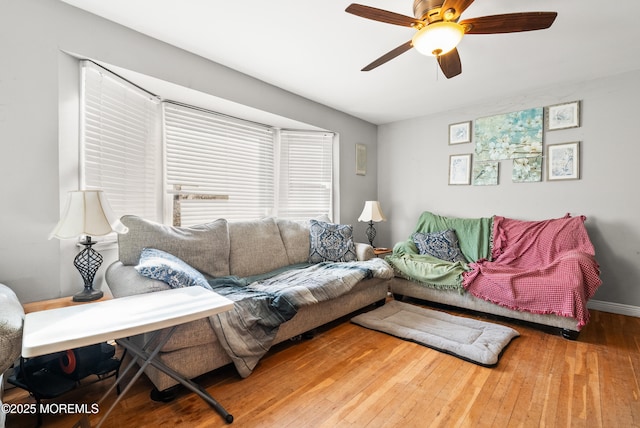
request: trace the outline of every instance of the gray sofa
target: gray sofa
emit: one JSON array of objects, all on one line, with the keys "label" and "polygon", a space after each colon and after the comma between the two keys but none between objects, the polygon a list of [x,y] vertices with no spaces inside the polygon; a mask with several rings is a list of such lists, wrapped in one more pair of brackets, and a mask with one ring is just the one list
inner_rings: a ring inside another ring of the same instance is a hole
[{"label": "gray sofa", "polygon": [[[213,277],[235,276],[246,277],[273,271],[286,266],[307,262],[310,254],[310,237],[308,223],[271,218],[242,222],[230,222],[220,219],[207,224],[185,228],[173,227],[151,222],[135,216],[124,216],[121,220],[129,229],[128,233],[119,235],[119,260],[108,267],[106,274],[106,280],[114,298],[169,289],[166,283],[141,276],[135,268],[143,248],[155,248],[172,254],[206,275]],[[162,350],[159,356],[164,363],[189,379],[231,363],[231,359],[218,340],[207,318],[181,325]],[[300,308],[294,317],[280,326],[273,344],[298,336],[320,326],[371,304],[384,302],[387,295],[389,279],[373,277],[359,281],[348,293],[332,299]],[[145,372],[159,392],[177,384],[175,380],[149,365]],[[355,243],[358,260],[366,260],[373,257],[373,249],[370,245]],[[141,342],[148,337],[138,337]]]},{"label": "gray sofa", "polygon": [[575,340],[581,328],[588,320],[587,302],[601,283],[595,251],[584,226],[585,216],[566,216],[560,218],[535,221],[526,221],[497,216],[482,218],[459,218],[442,216],[425,211],[420,216],[414,231],[410,238],[395,245],[393,254],[386,259],[395,268],[397,276],[390,285],[393,296],[400,300],[405,296],[562,329],[562,336]]}]

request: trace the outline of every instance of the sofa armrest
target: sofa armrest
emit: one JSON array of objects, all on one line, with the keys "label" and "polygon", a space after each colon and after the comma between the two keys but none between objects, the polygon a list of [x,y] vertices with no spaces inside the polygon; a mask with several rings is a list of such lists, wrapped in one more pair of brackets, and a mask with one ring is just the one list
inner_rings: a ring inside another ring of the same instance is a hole
[{"label": "sofa armrest", "polygon": [[[20,355],[22,342],[22,331],[25,314],[23,308],[16,295],[8,286],[0,283],[0,380],[4,371],[10,367]],[[0,397],[2,385],[0,382]]]},{"label": "sofa armrest", "polygon": [[136,271],[134,266],[125,266],[119,260],[109,266],[105,274],[106,281],[114,297],[116,298],[171,289],[169,285],[161,281],[151,279],[141,275]]},{"label": "sofa armrest", "polygon": [[368,244],[364,243],[357,243],[356,241],[355,245],[356,249],[356,253],[358,261],[365,261],[371,259],[375,257],[374,251],[372,246]]}]

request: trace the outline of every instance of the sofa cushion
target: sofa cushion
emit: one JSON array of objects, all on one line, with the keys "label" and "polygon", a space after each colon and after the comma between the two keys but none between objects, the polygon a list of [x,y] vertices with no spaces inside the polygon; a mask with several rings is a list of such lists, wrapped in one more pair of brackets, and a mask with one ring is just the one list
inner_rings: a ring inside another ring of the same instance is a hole
[{"label": "sofa cushion", "polygon": [[144,248],[141,254],[139,264],[134,267],[141,275],[149,278],[159,280],[168,284],[173,288],[177,288],[193,286],[200,286],[208,289],[212,289],[203,275],[195,269],[180,259],[164,251],[151,248]]},{"label": "sofa cushion", "polygon": [[453,263],[459,261],[466,263],[466,260],[460,249],[457,235],[453,229],[448,229],[443,231],[428,233],[417,232],[412,235],[412,239],[418,249],[420,254],[429,255]]},{"label": "sofa cushion", "polygon": [[308,221],[295,221],[283,219],[276,219],[280,234],[282,240],[288,257],[289,264],[297,264],[307,262],[309,257],[309,249],[310,245],[309,232],[309,225]]},{"label": "sofa cushion", "polygon": [[265,219],[229,223],[230,253],[229,260],[230,274],[243,277],[266,273],[290,264],[277,224],[273,218],[263,218]]},{"label": "sofa cushion", "polygon": [[230,249],[228,228],[226,219],[219,219],[210,223],[188,227],[177,227],[160,224],[135,216],[127,215],[122,217],[121,221],[129,229],[128,233],[118,235],[119,251],[119,259],[125,265],[137,265],[143,248],[153,248],[165,251],[177,257],[199,271],[212,276],[222,276],[229,275],[229,253]]},{"label": "sofa cushion", "polygon": [[353,229],[351,225],[336,224],[323,222],[316,220],[310,220],[310,241],[309,262],[316,263],[327,261],[340,262],[353,261],[357,260],[357,256],[353,239]]}]

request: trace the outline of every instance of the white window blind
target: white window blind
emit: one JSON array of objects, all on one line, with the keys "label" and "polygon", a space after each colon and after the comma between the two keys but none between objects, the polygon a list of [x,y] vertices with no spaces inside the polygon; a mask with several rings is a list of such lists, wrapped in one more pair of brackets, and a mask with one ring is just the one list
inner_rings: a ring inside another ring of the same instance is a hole
[{"label": "white window blind", "polygon": [[161,119],[158,98],[144,91],[116,75],[89,61],[82,61],[81,110],[81,135],[80,154],[81,187],[89,189],[99,189],[104,191],[112,208],[117,215],[132,214],[159,221],[161,212],[159,208],[160,158],[159,132]]},{"label": "white window blind", "polygon": [[166,189],[180,208],[174,210],[174,224],[185,226],[208,222],[218,218],[225,218],[230,221],[254,219],[273,214],[275,165],[273,132],[270,127],[174,103],[164,102],[164,109]]},{"label": "white window blind", "polygon": [[293,219],[306,219],[324,214],[332,218],[333,168],[333,154],[334,134],[325,132],[299,131],[281,130],[280,135],[280,159],[277,216]]}]

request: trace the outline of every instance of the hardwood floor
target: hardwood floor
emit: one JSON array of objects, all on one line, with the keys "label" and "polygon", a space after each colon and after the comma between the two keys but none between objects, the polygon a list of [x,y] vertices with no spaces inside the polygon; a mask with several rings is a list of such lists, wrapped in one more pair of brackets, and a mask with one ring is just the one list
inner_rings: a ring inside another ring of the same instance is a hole
[{"label": "hardwood floor", "polygon": [[[640,319],[591,310],[591,321],[582,331],[577,341],[570,341],[525,324],[497,319],[487,320],[511,326],[521,333],[506,349],[497,367],[484,368],[436,351],[349,323],[348,317],[319,330],[314,339],[278,345],[264,358],[251,376],[242,380],[231,367],[226,367],[196,379],[236,418],[231,426],[244,427],[610,427],[640,427]],[[195,394],[181,391],[171,403],[159,403],[149,400],[150,382],[142,376],[113,412],[103,427],[222,427],[228,424]],[[55,401],[61,403],[95,403],[112,380],[102,382],[77,389]],[[71,427],[78,419],[78,415],[46,414],[43,427]],[[35,426],[34,415],[9,415],[7,428]],[[24,391],[13,389],[4,394],[6,403],[33,403]],[[109,398],[99,409],[105,412],[113,398]],[[448,310],[455,315],[472,316],[462,312]],[[95,425],[100,414],[90,417]]]}]

